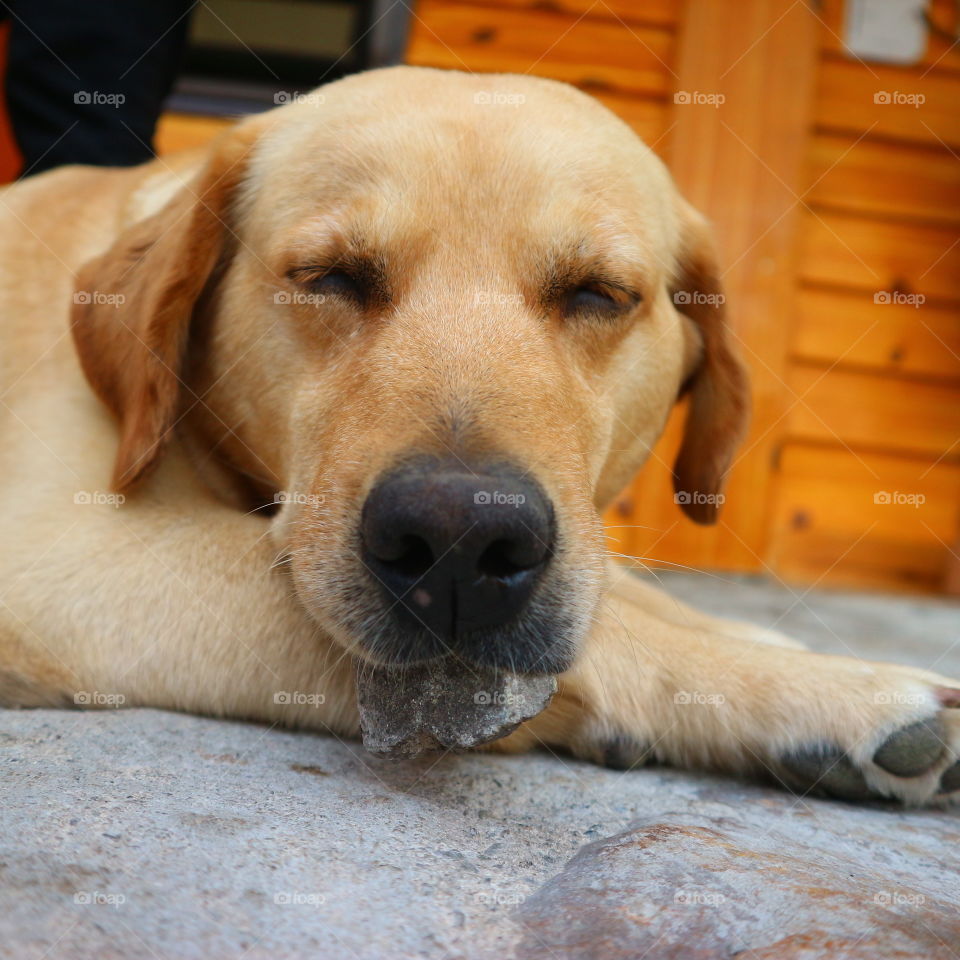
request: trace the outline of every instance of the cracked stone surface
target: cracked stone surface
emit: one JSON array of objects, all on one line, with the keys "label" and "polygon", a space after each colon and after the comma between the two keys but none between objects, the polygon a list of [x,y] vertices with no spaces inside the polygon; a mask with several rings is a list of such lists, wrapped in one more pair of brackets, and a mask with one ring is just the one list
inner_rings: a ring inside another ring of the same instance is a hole
[{"label": "cracked stone surface", "polygon": [[[59,960],[190,958],[490,958],[833,958],[955,960],[960,949],[960,810],[905,811],[793,797],[776,789],[719,777],[653,768],[625,774],[543,754],[514,757],[468,755],[402,763],[374,759],[356,742],[148,710],[115,712],[0,711],[3,801],[0,805],[0,957]],[[944,603],[824,593],[805,596],[765,584],[684,574],[662,577],[669,589],[704,608],[785,629],[820,649],[900,660],[960,676],[960,608]]]}]

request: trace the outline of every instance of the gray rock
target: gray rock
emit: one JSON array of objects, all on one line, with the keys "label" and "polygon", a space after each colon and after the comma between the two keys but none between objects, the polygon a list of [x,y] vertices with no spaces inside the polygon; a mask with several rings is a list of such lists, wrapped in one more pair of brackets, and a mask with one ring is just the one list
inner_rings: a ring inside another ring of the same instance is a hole
[{"label": "gray rock", "polygon": [[803,810],[791,810],[785,800],[776,819],[748,814],[745,818],[676,814],[648,818],[617,835],[588,845],[519,909],[526,931],[516,953],[522,957],[556,956],[571,960],[655,958],[718,960],[725,958],[817,958],[871,960],[882,957],[955,959],[960,937],[960,917],[955,854],[924,852],[919,870],[910,829],[901,834],[902,850],[886,845],[882,856],[871,855],[871,831],[859,831],[838,845],[836,835],[828,843],[820,829],[810,830]]},{"label": "gray rock", "polygon": [[452,657],[445,657],[442,661],[400,669],[359,664],[355,676],[363,742],[366,749],[376,756],[411,759],[453,751],[463,751],[503,737],[546,708],[557,688],[556,678],[549,676],[520,676],[507,672],[478,667]]}]

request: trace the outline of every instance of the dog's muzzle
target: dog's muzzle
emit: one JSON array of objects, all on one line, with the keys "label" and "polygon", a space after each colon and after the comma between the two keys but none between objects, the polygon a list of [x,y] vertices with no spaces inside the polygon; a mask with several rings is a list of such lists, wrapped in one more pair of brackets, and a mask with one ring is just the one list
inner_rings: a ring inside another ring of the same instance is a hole
[{"label": "dog's muzzle", "polygon": [[411,649],[393,652],[398,659],[415,660],[457,651],[468,655],[472,638],[506,632],[523,616],[535,589],[549,567],[554,550],[555,528],[553,505],[537,482],[512,465],[501,463],[472,468],[456,462],[417,457],[381,476],[364,502],[361,521],[363,559],[392,613],[411,640]]}]

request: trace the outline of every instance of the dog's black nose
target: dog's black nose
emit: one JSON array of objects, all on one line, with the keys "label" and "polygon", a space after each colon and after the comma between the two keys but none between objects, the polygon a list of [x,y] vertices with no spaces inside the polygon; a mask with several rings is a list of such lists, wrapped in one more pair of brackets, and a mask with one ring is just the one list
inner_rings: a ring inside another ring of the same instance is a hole
[{"label": "dog's black nose", "polygon": [[536,482],[511,466],[486,467],[475,472],[462,465],[419,459],[394,470],[380,479],[366,499],[361,520],[365,564],[384,589],[387,601],[416,633],[427,632],[432,637],[415,656],[438,655],[460,646],[458,641],[473,631],[504,625],[523,611],[536,581],[549,562],[553,548],[554,524],[552,504]]}]

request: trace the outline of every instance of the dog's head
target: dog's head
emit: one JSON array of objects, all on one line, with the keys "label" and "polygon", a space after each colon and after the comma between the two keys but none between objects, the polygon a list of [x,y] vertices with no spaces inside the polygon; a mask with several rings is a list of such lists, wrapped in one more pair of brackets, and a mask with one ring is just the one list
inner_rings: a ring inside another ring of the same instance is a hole
[{"label": "dog's head", "polygon": [[676,466],[676,485],[693,520],[713,522],[718,492],[744,424],[748,396],[742,369],[731,350],[705,223],[677,194],[663,165],[620,121],[590,98],[562,84],[526,77],[488,76],[399,68],[350,77],[237,127],[212,147],[203,170],[159,211],[128,229],[108,252],[83,267],[78,286],[104,294],[74,308],[73,332],[86,375],[121,423],[113,485],[127,490],[149,474],[175,431],[211,454],[223,477],[242,478],[250,495],[280,506],[271,522],[302,602],[323,627],[349,650],[376,662],[411,662],[454,650],[478,663],[554,673],[567,667],[593,616],[603,577],[603,539],[598,513],[647,457],[679,395],[691,395],[686,433]]}]

